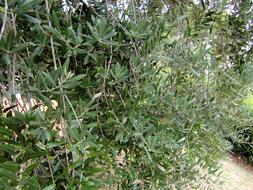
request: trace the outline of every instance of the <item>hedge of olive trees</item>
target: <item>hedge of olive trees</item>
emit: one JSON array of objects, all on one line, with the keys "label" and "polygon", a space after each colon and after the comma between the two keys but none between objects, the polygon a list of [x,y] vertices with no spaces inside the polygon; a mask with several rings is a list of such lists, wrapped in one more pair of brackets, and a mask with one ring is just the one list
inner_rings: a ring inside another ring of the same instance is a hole
[{"label": "hedge of olive trees", "polygon": [[[208,180],[210,175],[218,172],[217,160],[230,145],[224,138],[235,131],[233,126],[244,126],[250,121],[237,105],[240,100],[238,93],[245,94],[240,85],[240,73],[235,69],[227,66],[219,52],[219,23],[228,18],[221,11],[213,12],[189,1],[182,3],[170,2],[163,4],[159,1],[155,4],[148,1],[131,1],[124,3],[117,1],[80,1],[32,0],[1,0],[0,4],[1,18],[0,48],[1,62],[1,95],[11,103],[6,107],[2,104],[0,123],[0,189],[144,189],[163,189],[180,188],[186,185],[196,185],[200,179]],[[23,103],[36,99],[37,104],[20,112],[20,95]],[[52,106],[52,102],[57,102],[57,107]],[[40,109],[42,105],[47,109]]]}]

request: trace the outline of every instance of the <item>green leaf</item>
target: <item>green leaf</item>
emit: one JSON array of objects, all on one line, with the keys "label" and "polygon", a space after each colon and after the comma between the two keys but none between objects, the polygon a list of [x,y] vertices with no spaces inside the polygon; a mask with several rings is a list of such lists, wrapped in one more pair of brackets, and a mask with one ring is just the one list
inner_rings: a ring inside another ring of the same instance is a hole
[{"label": "green leaf", "polygon": [[69,27],[67,28],[69,37],[76,46],[78,43],[78,39],[75,31],[74,31],[72,27]]},{"label": "green leaf", "polygon": [[11,59],[9,55],[8,54],[4,54],[2,57],[3,62],[7,65],[10,65],[11,63]]},{"label": "green leaf", "polygon": [[73,88],[79,85],[80,84],[80,80],[81,80],[87,75],[85,74],[82,74],[78,75],[72,78],[67,80],[62,86],[62,88],[67,89]]},{"label": "green leaf", "polygon": [[29,42],[23,42],[25,43],[20,43],[16,45],[16,46],[13,50],[13,52],[19,52],[25,49],[26,48],[27,48],[34,45],[33,43]]},{"label": "green leaf", "polygon": [[41,55],[42,51],[43,53],[44,47],[43,46],[39,46],[35,48],[32,53],[31,57],[34,57],[38,55]]},{"label": "green leaf", "polygon": [[16,149],[14,145],[8,144],[0,144],[0,150],[2,150],[8,153],[13,155],[16,154]]},{"label": "green leaf", "polygon": [[74,83],[81,80],[87,76],[86,74],[80,74],[66,81],[68,83]]},{"label": "green leaf", "polygon": [[47,80],[51,85],[52,87],[56,86],[56,82],[54,80],[51,76],[50,73],[47,73],[43,71],[41,73],[44,75]]},{"label": "green leaf", "polygon": [[94,167],[85,167],[84,172],[85,170],[86,175],[90,176],[89,175],[91,176],[97,173],[101,172],[105,172],[106,171],[102,168]]},{"label": "green leaf", "polygon": [[55,190],[55,186],[56,185],[52,184],[48,186],[44,188],[42,189],[44,190]]},{"label": "green leaf", "polygon": [[23,14],[21,15],[25,18],[24,19],[31,23],[35,24],[39,24],[42,22],[40,20],[34,17],[27,14]]},{"label": "green leaf", "polygon": [[34,163],[30,165],[25,168],[24,173],[30,174],[29,173],[31,172],[35,169],[39,167],[40,165],[40,163],[36,162],[38,163]]},{"label": "green leaf", "polygon": [[8,32],[6,39],[8,50],[12,50],[13,47],[17,41],[18,36],[16,34],[14,31],[15,30],[12,30]]},{"label": "green leaf", "polygon": [[84,163],[85,163],[85,160],[83,159],[79,160],[78,160],[71,164],[70,167],[71,169],[75,169],[79,167]]},{"label": "green leaf", "polygon": [[13,180],[13,182],[16,182],[17,180],[17,175],[11,171],[7,170],[9,169],[0,168],[0,177],[6,177],[8,179]]},{"label": "green leaf", "polygon": [[63,67],[64,74],[65,73],[67,73],[69,69],[70,60],[69,56],[65,61]]},{"label": "green leaf", "polygon": [[42,1],[43,0],[27,0],[23,1],[21,5],[20,5],[16,11],[16,12],[20,14],[23,13],[27,12],[28,11],[33,10],[33,8],[35,5],[39,5]]},{"label": "green leaf", "polygon": [[20,169],[20,165],[17,163],[11,161],[7,161],[3,163],[0,163],[0,168],[3,168],[10,171],[14,172],[18,172]]},{"label": "green leaf", "polygon": [[10,189],[12,188],[10,186],[9,183],[7,183],[5,178],[4,177],[0,177],[1,190]]},{"label": "green leaf", "polygon": [[42,157],[47,155],[49,153],[46,151],[40,151],[42,150],[36,151],[35,151],[30,150],[26,151],[24,155],[23,162],[28,160],[32,158],[37,158]]},{"label": "green leaf", "polygon": [[159,169],[160,170],[163,172],[166,172],[166,169],[164,167],[159,164],[157,164],[157,166]]},{"label": "green leaf", "polygon": [[[33,177],[29,177],[21,179],[20,183],[19,184],[20,187],[25,189],[28,187],[30,189],[38,190],[40,189],[40,185],[39,185],[38,181],[34,175]],[[26,188],[24,188],[25,186]]]},{"label": "green leaf", "polygon": [[53,23],[57,29],[58,30],[60,31],[60,22],[58,17],[55,11],[53,9],[52,14]]},{"label": "green leaf", "polygon": [[81,140],[80,131],[78,130],[81,130],[77,127],[70,127],[69,130],[69,134],[71,137],[72,138],[77,141],[77,142]]},{"label": "green leaf", "polygon": [[50,27],[46,25],[44,26],[43,26],[47,31],[55,37],[61,40],[65,40],[63,39],[62,38],[62,37],[60,33],[56,28]]},{"label": "green leaf", "polygon": [[58,147],[64,144],[64,141],[60,141],[56,142],[51,142],[47,143],[48,148],[53,148]]},{"label": "green leaf", "polygon": [[8,136],[12,136],[12,131],[2,126],[0,128],[0,134]]}]

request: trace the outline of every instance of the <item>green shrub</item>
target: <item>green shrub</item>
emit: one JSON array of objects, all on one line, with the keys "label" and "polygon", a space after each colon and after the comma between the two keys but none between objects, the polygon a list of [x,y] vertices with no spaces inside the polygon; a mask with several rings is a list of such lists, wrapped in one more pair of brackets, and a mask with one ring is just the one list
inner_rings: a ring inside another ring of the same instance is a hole
[{"label": "green shrub", "polygon": [[[0,118],[0,189],[153,189],[169,189],[175,186],[179,188],[202,178],[208,179],[209,175],[217,172],[217,160],[229,146],[222,131],[230,129],[231,123],[235,124],[239,120],[232,116],[230,111],[238,112],[230,98],[235,94],[227,95],[224,88],[228,91],[237,87],[224,82],[229,76],[219,74],[223,72],[234,74],[231,70],[227,71],[216,64],[211,65],[207,56],[214,56],[201,34],[209,29],[203,28],[199,35],[179,31],[181,25],[177,26],[184,18],[167,17],[163,15],[144,14],[136,5],[124,11],[105,3],[92,1],[88,4],[69,4],[70,11],[63,11],[62,4],[52,0],[48,6],[46,1],[35,0],[29,1],[8,1],[8,11],[0,14],[6,13],[5,30],[0,42],[2,63],[0,68],[4,71],[0,81],[8,84],[9,91],[2,92],[11,99],[11,95],[19,91],[23,98],[35,97],[49,108],[43,112],[36,105],[24,113],[15,112],[16,106],[13,107],[15,114]],[[52,107],[50,100],[55,99],[59,105],[55,111]],[[175,5],[175,13],[185,7]],[[119,19],[121,12],[125,18]],[[18,101],[12,98],[14,105]],[[206,75],[207,68],[210,73]]]},{"label": "green shrub", "polygon": [[[253,132],[251,123],[248,124],[248,125],[240,127],[237,127],[235,130],[235,135],[229,136],[229,138],[233,146],[232,151],[234,153],[243,156],[251,163],[253,163],[253,148],[252,144],[253,138]],[[252,119],[252,96],[249,96],[243,100],[242,103],[242,108],[244,112],[248,112],[247,113]]]}]

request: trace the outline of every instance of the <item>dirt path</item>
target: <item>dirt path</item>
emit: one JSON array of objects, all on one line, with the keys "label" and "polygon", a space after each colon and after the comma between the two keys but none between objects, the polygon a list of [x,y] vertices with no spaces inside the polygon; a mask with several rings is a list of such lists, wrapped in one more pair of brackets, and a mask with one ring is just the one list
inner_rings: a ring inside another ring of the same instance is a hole
[{"label": "dirt path", "polygon": [[223,172],[220,177],[220,178],[223,183],[221,184],[217,184],[214,186],[214,190],[253,190],[253,167],[246,163],[242,158],[235,157],[231,157],[221,161],[221,163],[223,168]]}]

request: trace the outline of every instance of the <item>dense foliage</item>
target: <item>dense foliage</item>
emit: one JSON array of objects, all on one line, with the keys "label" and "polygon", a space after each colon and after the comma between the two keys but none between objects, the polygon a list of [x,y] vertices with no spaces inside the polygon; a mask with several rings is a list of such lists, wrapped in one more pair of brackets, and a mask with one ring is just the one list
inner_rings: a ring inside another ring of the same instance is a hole
[{"label": "dense foliage", "polygon": [[[218,172],[217,160],[230,146],[228,139],[236,139],[238,131],[251,124],[251,118],[240,102],[248,92],[248,86],[241,86],[246,81],[250,84],[246,67],[250,67],[251,49],[243,51],[244,59],[238,62],[241,53],[236,51],[238,47],[244,48],[250,39],[247,32],[241,33],[243,38],[235,37],[237,30],[246,27],[246,23],[242,21],[251,5],[244,5],[244,11],[240,12],[243,16],[236,16],[227,13],[225,4],[221,5],[201,3],[169,1],[165,4],[160,1],[131,1],[124,3],[117,1],[88,1],[84,4],[77,1],[6,0],[0,2],[2,24],[0,36],[1,74],[0,78],[1,96],[6,98],[11,103],[2,109],[0,120],[0,189],[169,189],[173,187],[181,188],[186,185],[196,185],[200,179],[211,182],[209,176]],[[32,99],[36,99],[37,105],[19,110]],[[52,107],[52,99],[58,103],[57,107]],[[240,23],[231,27],[230,22]],[[47,109],[39,108],[47,105]]]}]

